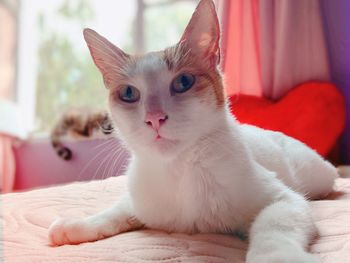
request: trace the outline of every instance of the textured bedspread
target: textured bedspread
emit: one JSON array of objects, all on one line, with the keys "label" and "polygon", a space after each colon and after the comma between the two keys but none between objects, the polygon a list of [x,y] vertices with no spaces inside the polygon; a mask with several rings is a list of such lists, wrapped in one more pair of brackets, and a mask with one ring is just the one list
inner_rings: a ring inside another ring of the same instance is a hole
[{"label": "textured bedspread", "polygon": [[[0,262],[8,263],[91,262],[135,262],[139,263],[148,262],[244,262],[245,253],[247,244],[231,236],[217,235],[199,235],[169,234],[161,232],[146,230],[121,234],[101,241],[76,245],[68,245],[60,247],[52,247],[48,246],[47,229],[50,223],[58,217],[81,217],[95,213],[111,205],[125,189],[125,177],[119,177],[87,183],[79,183],[21,193],[4,195],[1,199],[1,224],[2,230],[1,241]],[[337,179],[337,191],[328,200],[316,201],[312,202],[314,214],[320,236],[311,247],[311,251],[319,256],[322,262],[341,263],[350,262],[350,179]]]}]

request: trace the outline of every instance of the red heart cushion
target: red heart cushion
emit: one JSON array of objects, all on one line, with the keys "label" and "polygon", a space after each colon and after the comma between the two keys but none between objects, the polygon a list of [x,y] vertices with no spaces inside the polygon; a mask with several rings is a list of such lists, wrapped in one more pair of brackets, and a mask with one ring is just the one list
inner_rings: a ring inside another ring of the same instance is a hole
[{"label": "red heart cushion", "polygon": [[344,128],[345,122],[345,109],[344,100],[342,96],[335,86],[329,83],[312,81],[302,84],[294,88],[282,98],[276,102],[263,98],[241,94],[230,97],[231,110],[238,120],[242,123],[252,124],[265,129],[280,131],[303,142],[323,156],[325,156],[330,152]]}]

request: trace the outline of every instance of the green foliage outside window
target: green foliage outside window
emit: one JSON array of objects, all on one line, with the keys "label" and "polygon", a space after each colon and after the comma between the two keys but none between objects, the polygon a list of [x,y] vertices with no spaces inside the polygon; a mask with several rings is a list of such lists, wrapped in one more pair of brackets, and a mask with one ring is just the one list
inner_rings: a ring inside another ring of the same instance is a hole
[{"label": "green foliage outside window", "polygon": [[[38,128],[42,131],[48,131],[54,124],[57,119],[64,110],[73,106],[80,106],[103,107],[106,97],[106,91],[101,80],[101,76],[95,67],[88,53],[77,53],[71,42],[63,33],[54,31],[46,26],[45,16],[41,15],[39,18],[40,40],[41,40],[38,51],[39,59],[37,82],[37,103],[36,114],[39,121]],[[82,24],[89,20],[93,19],[94,15],[88,0],[81,0],[77,1],[65,1],[58,11],[63,20],[68,22]]]}]

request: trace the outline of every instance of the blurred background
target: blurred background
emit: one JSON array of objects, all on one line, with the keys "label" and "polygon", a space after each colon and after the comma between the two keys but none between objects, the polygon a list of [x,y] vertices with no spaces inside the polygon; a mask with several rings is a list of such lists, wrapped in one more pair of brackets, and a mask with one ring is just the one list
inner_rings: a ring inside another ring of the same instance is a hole
[{"label": "blurred background", "polygon": [[[0,0],[0,191],[9,191],[80,180],[90,180],[123,173],[123,166],[127,161],[127,153],[122,153],[120,164],[115,165],[113,153],[103,145],[96,148],[100,141],[78,142],[67,142],[74,152],[74,158],[69,162],[60,159],[50,145],[49,134],[57,120],[65,110],[72,107],[87,106],[91,108],[106,108],[107,91],[104,87],[101,75],[93,63],[82,35],[84,27],[92,28],[122,49],[132,54],[163,49],[178,42],[199,0]],[[221,25],[221,57],[220,66],[225,75],[226,93],[231,101],[232,110],[239,121],[256,125],[268,129],[280,131],[300,140],[337,165],[350,163],[350,113],[350,107],[350,0],[214,0]]]},{"label": "blurred background", "polygon": [[126,1],[96,0],[0,0],[0,76],[1,82],[0,87],[1,97],[17,102],[23,119],[23,128],[37,133],[42,132],[48,132],[56,120],[59,113],[72,106],[80,106],[87,105],[100,107],[104,105],[107,93],[100,76],[93,63],[82,35],[82,28],[89,27],[94,29],[127,52],[134,53],[142,53],[146,51],[158,50],[176,43],[179,39],[199,0],[130,0]]}]

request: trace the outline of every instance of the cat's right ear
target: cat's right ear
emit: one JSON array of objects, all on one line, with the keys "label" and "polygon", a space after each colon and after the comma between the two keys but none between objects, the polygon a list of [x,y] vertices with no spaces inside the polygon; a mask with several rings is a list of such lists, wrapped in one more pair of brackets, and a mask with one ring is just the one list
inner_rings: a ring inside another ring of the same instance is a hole
[{"label": "cat's right ear", "polygon": [[93,30],[86,28],[83,32],[84,38],[87,44],[94,62],[100,71],[102,73],[105,85],[108,88],[114,87],[116,84],[116,79],[119,74],[121,68],[124,63],[128,60],[130,56],[114,45],[105,38]]},{"label": "cat's right ear", "polygon": [[220,51],[219,46],[220,34],[220,30],[219,23],[214,3],[212,0],[201,0],[191,18],[189,23],[186,28],[180,41],[180,43],[183,43],[190,48],[194,54],[198,55],[203,62],[207,61],[211,65],[216,66],[220,61]]}]

